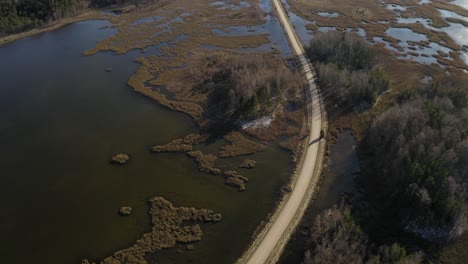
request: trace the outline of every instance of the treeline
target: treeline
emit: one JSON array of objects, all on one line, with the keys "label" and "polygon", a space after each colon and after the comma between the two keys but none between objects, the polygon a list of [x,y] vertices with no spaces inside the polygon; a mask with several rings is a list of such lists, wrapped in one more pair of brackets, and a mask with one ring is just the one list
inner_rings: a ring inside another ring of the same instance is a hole
[{"label": "treeline", "polygon": [[407,254],[405,248],[396,243],[378,246],[369,242],[367,236],[353,218],[349,208],[343,207],[335,208],[327,210],[317,216],[310,230],[310,244],[304,255],[304,264],[346,264],[350,263],[359,264],[373,264],[396,263],[414,264],[423,263],[423,255],[420,251],[414,254]]},{"label": "treeline", "polygon": [[375,53],[373,49],[363,40],[347,33],[333,32],[316,35],[306,50],[307,55],[314,63],[316,67],[318,76],[318,82],[326,98],[339,104],[344,103],[349,103],[360,109],[369,107],[381,93],[388,89],[388,81],[383,73],[376,64]]},{"label": "treeline", "polygon": [[87,10],[91,7],[104,7],[112,5],[126,5],[133,4],[142,5],[158,2],[158,0],[0,0],[0,36],[3,36],[31,29],[45,24],[51,22],[60,20],[64,18],[77,15]]},{"label": "treeline", "polygon": [[160,1],[158,0],[89,0],[89,5],[92,7],[98,7],[98,8],[110,6],[119,6],[130,5],[134,4],[138,6],[139,5],[143,5],[152,4]]},{"label": "treeline", "polygon": [[374,199],[387,214],[395,216],[392,220],[403,229],[424,238],[440,242],[457,238],[466,227],[461,226],[465,216],[467,195],[466,186],[468,179],[468,91],[466,85],[452,86],[448,78],[443,81],[444,85],[437,83],[418,89],[414,89],[401,93],[397,104],[376,118],[368,130],[362,149],[366,160],[365,176],[379,182],[371,188],[376,188]]},{"label": "treeline", "polygon": [[282,94],[287,88],[295,85],[293,73],[285,66],[272,59],[260,54],[247,54],[249,55],[232,54],[224,52],[215,52],[205,58],[201,66],[192,70],[192,76],[195,80],[194,91],[202,94],[209,93],[209,101],[207,106],[209,114],[222,118],[254,118],[267,110]]},{"label": "treeline", "polygon": [[76,15],[88,8],[89,1],[85,0],[0,0],[0,36],[6,35],[30,29],[52,21],[56,21],[66,17]]}]

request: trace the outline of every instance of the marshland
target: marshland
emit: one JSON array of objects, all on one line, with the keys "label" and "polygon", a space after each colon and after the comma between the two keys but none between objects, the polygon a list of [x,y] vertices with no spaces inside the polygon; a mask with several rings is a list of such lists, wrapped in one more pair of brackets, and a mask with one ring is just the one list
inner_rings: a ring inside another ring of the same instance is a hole
[{"label": "marshland", "polygon": [[[9,263],[111,263],[118,260],[124,263],[234,263],[268,220],[276,205],[291,189],[290,183],[307,142],[305,85],[300,69],[269,0],[85,1],[78,0],[52,6],[44,5],[40,12],[27,15],[29,1],[0,0],[0,8],[7,19],[0,18],[0,144],[4,150],[0,160],[2,186],[0,220],[2,259]],[[463,263],[466,228],[466,164],[468,55],[466,1],[380,1],[372,0],[340,1],[282,0],[290,19],[315,68],[325,101],[328,117],[326,168],[322,174],[320,186],[301,224],[285,249],[281,263],[335,263],[348,258],[363,263],[375,260],[420,262]],[[121,215],[121,208],[131,208],[131,214]],[[404,206],[408,201],[414,205],[415,213]],[[340,220],[343,227],[326,225]]]}]

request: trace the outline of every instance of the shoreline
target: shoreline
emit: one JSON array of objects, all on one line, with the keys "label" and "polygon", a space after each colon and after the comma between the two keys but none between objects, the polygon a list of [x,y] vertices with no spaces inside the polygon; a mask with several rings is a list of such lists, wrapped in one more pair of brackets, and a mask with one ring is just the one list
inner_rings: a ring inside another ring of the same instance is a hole
[{"label": "shoreline", "polygon": [[76,16],[67,18],[45,25],[41,27],[32,29],[27,31],[6,36],[0,38],[0,46],[2,46],[13,42],[17,40],[36,35],[42,33],[56,30],[67,25],[78,22],[89,20],[107,20],[106,16],[97,10],[91,10]]},{"label": "shoreline", "polygon": [[[73,23],[90,20],[107,20],[106,15],[97,10],[91,10],[79,15],[51,23],[38,28],[32,29],[28,31],[14,34],[0,38],[0,47],[13,42],[17,40],[33,36],[42,33],[56,30]],[[310,199],[317,188],[317,184],[311,181],[309,184],[309,189],[305,199],[302,201],[300,206],[291,223],[287,228],[282,239],[278,241],[277,245],[281,250],[275,250],[273,256],[276,260],[280,257],[282,250],[288,241],[291,235],[300,221],[304,213],[312,199]],[[258,224],[258,229],[251,235],[253,240],[256,236],[261,237],[274,221],[271,219],[275,219],[291,195],[291,193],[286,193],[276,201],[277,205],[272,209],[268,218]],[[309,140],[302,142],[300,158],[298,164],[295,169],[288,184],[290,186],[295,186],[299,177],[298,167],[299,169],[304,162],[304,159]],[[321,157],[317,161],[316,170],[321,170],[323,165]],[[320,144],[319,151],[323,153],[325,150],[321,141]],[[248,251],[254,244],[249,243]],[[307,116],[307,123],[311,122]],[[319,155],[323,158],[323,154]]]}]

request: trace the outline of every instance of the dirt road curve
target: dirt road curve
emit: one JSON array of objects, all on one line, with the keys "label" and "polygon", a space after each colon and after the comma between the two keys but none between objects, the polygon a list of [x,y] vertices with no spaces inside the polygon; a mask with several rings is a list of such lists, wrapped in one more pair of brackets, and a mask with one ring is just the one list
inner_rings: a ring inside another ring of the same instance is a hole
[{"label": "dirt road curve", "polygon": [[255,240],[252,247],[239,261],[241,263],[256,264],[267,263],[273,263],[277,261],[286,241],[288,240],[293,230],[302,216],[305,208],[313,193],[319,177],[319,172],[314,169],[321,164],[316,159],[321,160],[322,153],[319,149],[320,144],[324,144],[319,139],[322,126],[321,100],[315,85],[314,78],[311,68],[304,54],[304,49],[292,26],[280,0],[271,0],[277,12],[278,17],[284,28],[286,34],[290,42],[292,50],[298,58],[302,67],[303,73],[307,79],[309,86],[310,97],[308,101],[309,123],[309,143],[304,153],[301,164],[299,164],[297,179],[292,191],[286,201],[277,209],[277,213],[272,217],[271,222],[261,234]]}]

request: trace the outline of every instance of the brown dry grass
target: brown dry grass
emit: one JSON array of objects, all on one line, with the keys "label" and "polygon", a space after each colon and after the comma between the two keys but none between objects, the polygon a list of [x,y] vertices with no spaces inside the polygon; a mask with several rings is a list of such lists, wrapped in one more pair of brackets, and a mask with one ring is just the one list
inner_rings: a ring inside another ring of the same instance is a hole
[{"label": "brown dry grass", "polygon": [[[95,48],[87,51],[83,54],[88,55],[96,54],[96,52],[109,50],[121,54],[125,53],[132,49],[144,49],[157,43],[167,43],[174,42],[178,36],[184,35],[188,38],[180,42],[190,42],[195,47],[199,46],[203,44],[229,48],[248,47],[255,47],[269,42],[268,38],[264,35],[258,35],[226,37],[219,36],[210,30],[215,28],[226,29],[230,26],[241,25],[260,25],[263,21],[261,10],[246,7],[239,10],[229,9],[224,9],[221,13],[216,6],[211,6],[212,0],[206,0],[193,1],[187,0],[178,0],[176,1],[161,1],[156,4],[146,8],[137,10],[117,16],[108,16],[108,18],[119,31],[117,34],[98,43]],[[135,24],[133,23],[143,18],[151,17],[156,15],[165,17],[163,20]],[[252,6],[257,6],[250,0]]]},{"label": "brown dry grass", "polygon": [[[144,57],[137,60],[141,66],[128,82],[135,90],[172,109],[186,113],[195,119],[199,125],[207,123],[203,120],[204,106],[207,100],[207,94],[197,93],[192,90],[193,82],[192,70],[205,66],[201,63],[206,56],[212,52],[199,48],[203,45],[209,45],[227,49],[246,47],[256,47],[269,42],[267,35],[229,36],[220,36],[211,31],[216,28],[227,32],[230,26],[241,25],[258,25],[263,23],[263,14],[259,8],[257,2],[252,0],[247,1],[252,7],[233,9],[224,9],[221,13],[216,6],[211,6],[212,0],[189,1],[185,0],[169,1],[165,0],[147,8],[140,9],[117,16],[109,16],[108,18],[119,31],[113,36],[98,43],[95,48],[85,52],[86,56],[101,51],[110,50],[120,54],[125,53],[132,49],[143,49],[156,43],[170,43],[175,44],[163,47],[161,55]],[[288,118],[283,114],[279,114],[275,121],[272,129],[267,131],[276,131],[273,136],[263,136],[263,138],[274,139],[281,135],[291,135],[300,130],[297,122],[290,122],[294,125],[288,125]],[[280,59],[278,55],[271,53],[264,56],[271,64],[286,67],[286,63]],[[132,24],[142,18],[156,16],[164,17],[164,19],[137,24]],[[250,131],[253,136],[260,133],[257,131]],[[180,35],[185,35],[185,39],[177,39]],[[226,57],[233,56],[231,52],[227,52]],[[237,1],[230,1],[234,4],[241,4]],[[167,29],[169,24],[171,30]]]},{"label": "brown dry grass", "polygon": [[245,191],[246,189],[246,185],[248,181],[248,178],[238,174],[237,171],[227,171],[223,174],[225,178],[225,184],[235,187],[237,187],[239,191]]},{"label": "brown dry grass", "polygon": [[241,164],[238,166],[241,168],[254,168],[256,165],[256,161],[254,160],[248,159],[244,159],[246,160],[243,160]]},{"label": "brown dry grass", "polygon": [[[151,209],[149,213],[151,217],[152,227],[151,232],[144,234],[135,244],[128,248],[118,251],[111,256],[106,258],[100,263],[105,264],[125,263],[130,264],[147,264],[145,256],[156,252],[166,248],[171,248],[175,246],[179,243],[191,243],[201,241],[203,233],[199,224],[189,225],[189,223],[198,222],[205,223],[212,222],[212,223],[221,221],[221,214],[205,209],[197,209],[189,207],[175,207],[168,201],[161,197],[155,197],[150,200]],[[87,260],[83,260],[82,263],[91,263]]]},{"label": "brown dry grass", "polygon": [[220,153],[220,157],[222,158],[239,156],[240,155],[247,155],[257,153],[257,152],[266,150],[268,147],[268,145],[251,140],[242,135],[240,132],[232,132],[224,137],[225,140],[231,143],[231,144],[222,147]]},{"label": "brown dry grass", "polygon": [[[378,61],[390,79],[390,91],[379,99],[379,103],[371,109],[359,115],[351,116],[345,115],[330,119],[330,127],[334,129],[347,127],[351,126],[357,139],[361,139],[369,121],[373,119],[377,114],[389,108],[394,102],[400,91],[420,86],[423,76],[432,76],[434,80],[439,80],[448,73],[454,76],[465,76],[461,69],[468,69],[462,60],[459,52],[460,46],[444,32],[433,31],[418,23],[410,24],[396,24],[396,14],[373,0],[340,1],[336,0],[325,1],[299,0],[289,2],[293,11],[299,15],[312,21],[317,21],[317,25],[310,24],[307,28],[317,31],[319,26],[335,26],[339,30],[346,28],[356,29],[360,27],[365,29],[367,34],[366,39],[371,40],[375,37],[381,37],[397,49],[402,49],[398,45],[398,40],[385,35],[385,31],[390,27],[409,28],[415,32],[427,35],[429,41],[417,44],[428,46],[432,41],[453,50],[448,57],[440,55],[433,56],[447,68],[443,69],[436,65],[423,65],[410,60],[397,59],[393,53],[380,44],[375,44],[379,51]],[[403,17],[424,17],[432,20],[435,27],[442,27],[447,25],[436,8],[449,10],[464,16],[466,11],[459,7],[443,1],[437,0],[432,3],[424,5],[419,5],[417,0],[409,0],[403,1],[393,0],[385,3],[402,5],[407,7],[407,11],[401,12]],[[322,17],[316,14],[322,11],[339,12],[342,16],[335,18]],[[354,8],[365,8],[369,14],[365,17],[356,17],[353,13]],[[284,142],[285,147],[291,146],[291,142]],[[387,21],[390,23],[377,23],[377,21]],[[406,54],[398,54],[404,56]]]},{"label": "brown dry grass", "polygon": [[464,25],[466,27],[468,27],[468,22],[464,20],[459,19],[450,17],[448,17],[447,16],[446,21],[453,23],[458,23]]},{"label": "brown dry grass", "polygon": [[192,146],[191,144],[187,144],[181,139],[176,139],[169,143],[168,144],[155,146],[152,149],[152,151],[156,153],[165,152],[185,152],[190,151],[192,150]]},{"label": "brown dry grass", "polygon": [[468,17],[468,10],[464,9],[464,8],[446,1],[442,0],[434,0],[432,4],[433,6],[437,8],[446,10],[454,12],[462,16]]},{"label": "brown dry grass", "polygon": [[154,78],[154,77],[150,70],[150,65],[147,59],[140,59],[139,61],[142,65],[133,76],[129,79],[128,84],[136,91],[158,102],[163,105],[168,107],[174,110],[183,112],[188,114],[196,120],[197,120],[201,117],[203,110],[201,106],[197,104],[189,102],[181,102],[168,99],[166,95],[163,94],[159,91],[155,90],[150,86],[146,85],[146,83]]},{"label": "brown dry grass", "polygon": [[[318,29],[317,26],[336,27],[339,31],[349,28],[356,29],[361,28],[365,29],[367,34],[366,39],[371,40],[375,37],[381,37],[386,41],[390,42],[391,46],[399,50],[403,50],[398,44],[398,40],[386,35],[385,32],[389,27],[403,27],[408,28],[418,33],[426,35],[430,41],[452,49],[451,56],[452,60],[438,58],[440,63],[448,66],[452,68],[463,68],[468,69],[462,60],[459,52],[461,47],[446,33],[431,30],[418,23],[408,24],[396,24],[396,14],[392,11],[385,8],[385,6],[374,0],[357,0],[349,1],[329,0],[331,1],[321,0],[316,1],[308,0],[288,1],[293,11],[299,15],[311,21],[316,21],[316,25],[311,24],[307,27],[317,33]],[[406,18],[415,17],[421,17],[431,19],[434,27],[444,27],[448,25],[436,8],[452,11],[462,15],[468,16],[467,11],[460,7],[449,3],[445,1],[437,0],[429,4],[420,5],[418,0],[408,0],[404,1],[394,0],[385,3],[402,5],[407,7],[407,11],[401,11],[401,15]],[[317,12],[338,12],[343,16],[332,18],[319,16]],[[356,16],[356,10],[364,10],[364,16]],[[386,21],[389,23],[376,23],[379,21]]]},{"label": "brown dry grass", "polygon": [[186,135],[183,139],[178,139],[174,140],[167,144],[163,145],[159,145],[152,147],[152,151],[156,153],[165,152],[185,152],[190,151],[193,149],[192,145],[194,145],[198,144],[203,141],[206,140],[206,136],[202,136],[199,134],[188,134],[190,135]]},{"label": "brown dry grass", "polygon": [[306,132],[305,121],[306,115],[302,107],[298,110],[294,112],[288,112],[284,109],[283,105],[280,105],[275,109],[273,114],[274,118],[271,124],[268,128],[264,129],[253,129],[249,128],[245,130],[246,133],[259,139],[265,141],[272,141],[280,137],[286,137],[303,136]]},{"label": "brown dry grass", "polygon": [[329,0],[299,0],[295,1],[288,1],[294,9],[294,11],[298,11],[305,15],[311,15],[320,12],[326,12],[330,11],[337,12],[356,22],[364,20],[365,21],[387,20],[391,18],[390,13],[386,10],[381,8],[377,1],[371,0],[357,0],[351,1]]},{"label": "brown dry grass", "polygon": [[217,168],[213,167],[215,166],[215,162],[217,159],[216,155],[210,154],[204,154],[200,151],[189,151],[191,152],[187,152],[187,155],[195,159],[196,161],[199,165],[199,169],[200,171],[212,174],[217,175],[221,174],[221,170]]},{"label": "brown dry grass", "polygon": [[[199,170],[203,172],[215,175],[219,175],[221,174],[224,176],[226,185],[237,188],[240,191],[245,191],[247,182],[248,182],[248,178],[241,175],[236,171],[230,170],[232,171],[226,171],[223,173],[219,168],[215,168],[215,162],[218,158],[212,154],[204,154],[200,151],[191,151],[186,154],[195,159],[199,166]],[[250,165],[253,163],[249,163]]]}]

